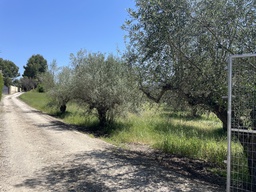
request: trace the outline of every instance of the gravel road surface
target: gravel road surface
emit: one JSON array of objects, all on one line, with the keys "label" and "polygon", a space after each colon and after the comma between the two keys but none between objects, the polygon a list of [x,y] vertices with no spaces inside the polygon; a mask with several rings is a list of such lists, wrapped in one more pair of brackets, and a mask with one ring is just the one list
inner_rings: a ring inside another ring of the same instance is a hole
[{"label": "gravel road surface", "polygon": [[218,191],[223,191],[225,190],[205,179],[197,179],[188,174],[178,171],[183,168],[174,166],[168,168],[158,163],[152,158],[148,154],[137,151],[120,149],[99,139],[90,137],[73,129],[69,126],[52,117],[42,113],[30,107],[18,99],[19,94],[5,96],[0,104],[0,192],[33,191],[33,192],[48,191],[61,191],[65,192],[86,191],[166,191],[191,191],[195,192]]}]

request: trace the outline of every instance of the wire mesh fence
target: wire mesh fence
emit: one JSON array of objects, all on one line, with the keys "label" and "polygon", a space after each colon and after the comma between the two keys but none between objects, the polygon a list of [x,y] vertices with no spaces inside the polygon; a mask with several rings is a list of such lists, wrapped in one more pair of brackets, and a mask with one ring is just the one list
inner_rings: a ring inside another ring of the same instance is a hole
[{"label": "wire mesh fence", "polygon": [[229,107],[228,111],[229,121],[228,127],[229,137],[228,136],[229,142],[228,165],[227,191],[241,192],[245,191],[252,192],[256,192],[256,54],[250,54],[246,55],[235,55],[230,57],[229,68]]}]

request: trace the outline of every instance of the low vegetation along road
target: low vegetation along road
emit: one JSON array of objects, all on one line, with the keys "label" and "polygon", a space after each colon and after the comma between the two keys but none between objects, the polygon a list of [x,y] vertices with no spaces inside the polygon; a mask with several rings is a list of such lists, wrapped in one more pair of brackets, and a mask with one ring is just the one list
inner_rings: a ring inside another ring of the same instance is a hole
[{"label": "low vegetation along road", "polygon": [[160,164],[146,152],[132,151],[119,149],[103,141],[79,132],[50,116],[43,114],[28,106],[17,98],[20,94],[5,96],[2,101],[0,107],[0,191],[82,191],[204,191],[224,191],[211,183],[200,179],[196,179],[186,174],[179,171],[180,168],[168,168]]}]

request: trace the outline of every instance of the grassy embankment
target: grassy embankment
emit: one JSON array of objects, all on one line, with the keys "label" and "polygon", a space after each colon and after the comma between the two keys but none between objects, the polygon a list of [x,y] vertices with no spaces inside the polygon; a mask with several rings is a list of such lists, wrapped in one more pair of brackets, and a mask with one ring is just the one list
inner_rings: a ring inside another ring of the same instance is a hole
[{"label": "grassy embankment", "polygon": [[[201,159],[215,164],[225,172],[225,164],[222,162],[226,159],[227,149],[226,133],[222,130],[220,121],[212,114],[208,116],[204,115],[198,118],[189,118],[185,112],[173,112],[162,107],[146,107],[140,115],[128,114],[126,118],[122,118],[118,119],[114,127],[111,127],[108,136],[103,138],[109,142],[119,145],[126,143],[138,143],[150,145],[165,152],[197,159]],[[91,126],[97,124],[97,119],[92,116],[85,115],[84,110],[80,107],[74,104],[69,104],[67,108],[67,114],[57,116],[62,119],[67,123],[83,126]],[[53,115],[58,115],[57,109],[54,108],[47,105],[49,101],[45,93],[29,92],[22,95],[21,99],[30,105],[40,110]],[[233,150],[243,159],[242,147],[237,143],[233,146]]]}]

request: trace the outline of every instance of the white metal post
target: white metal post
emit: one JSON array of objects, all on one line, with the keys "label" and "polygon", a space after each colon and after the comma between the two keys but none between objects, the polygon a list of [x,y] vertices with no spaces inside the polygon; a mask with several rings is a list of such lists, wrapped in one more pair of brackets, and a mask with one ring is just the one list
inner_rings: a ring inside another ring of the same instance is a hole
[{"label": "white metal post", "polygon": [[228,142],[228,146],[227,163],[227,183],[226,188],[227,192],[230,192],[231,180],[231,116],[232,110],[231,106],[232,98],[232,56],[229,57],[228,70],[228,113],[227,111],[228,118],[228,122],[227,126],[228,138],[227,136]]}]

